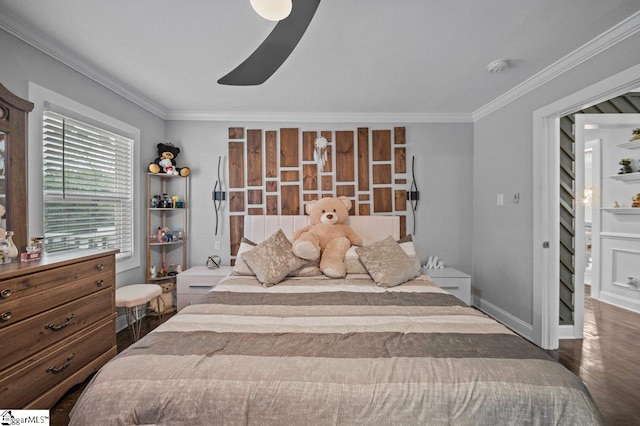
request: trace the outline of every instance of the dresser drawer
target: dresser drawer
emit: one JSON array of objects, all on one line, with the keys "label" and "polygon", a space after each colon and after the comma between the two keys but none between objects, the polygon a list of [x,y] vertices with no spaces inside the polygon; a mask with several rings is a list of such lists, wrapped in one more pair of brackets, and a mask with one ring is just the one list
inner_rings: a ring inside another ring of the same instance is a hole
[{"label": "dresser drawer", "polygon": [[55,343],[60,341],[101,320],[114,316],[115,305],[112,289],[105,289],[19,322],[10,326],[0,329],[0,342],[10,342],[11,350],[4,352],[0,359],[0,370],[4,369],[21,360]]},{"label": "dresser drawer", "polygon": [[73,282],[61,282],[56,286],[47,286],[47,290],[42,292],[25,295],[19,294],[14,298],[14,294],[0,302],[0,329],[18,322],[31,316],[61,305],[78,298],[104,289],[115,288],[115,281],[113,270],[108,270],[104,272],[91,275]]},{"label": "dresser drawer", "polygon": [[0,400],[4,407],[20,408],[26,405],[38,395],[42,394],[73,375],[102,354],[110,350],[115,345],[114,321],[110,320],[92,329],[87,333],[80,333],[77,337],[70,338],[39,354],[28,358],[23,362],[1,373],[0,380]]},{"label": "dresser drawer", "polygon": [[80,262],[75,264],[58,267],[5,280],[0,285],[0,307],[4,303],[57,288],[63,284],[88,278],[98,275],[108,271],[112,273],[115,269],[115,256],[105,256]]}]

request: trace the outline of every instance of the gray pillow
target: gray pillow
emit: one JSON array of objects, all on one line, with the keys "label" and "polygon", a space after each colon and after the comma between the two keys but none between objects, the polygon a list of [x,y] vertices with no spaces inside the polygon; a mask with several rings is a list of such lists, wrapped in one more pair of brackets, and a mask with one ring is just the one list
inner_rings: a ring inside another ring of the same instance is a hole
[{"label": "gray pillow", "polygon": [[376,284],[382,287],[393,287],[403,283],[421,275],[422,271],[418,260],[414,257],[408,256],[391,235],[385,239],[369,246],[355,248],[360,260]]},{"label": "gray pillow", "polygon": [[247,239],[243,237],[239,248],[236,257],[236,261],[233,270],[233,275],[251,276],[255,276],[255,274],[248,265],[244,262],[243,257],[246,252],[253,249],[257,244],[252,241]]},{"label": "gray pillow", "polygon": [[259,244],[254,248],[243,253],[242,259],[251,269],[255,273],[256,277],[264,286],[268,287],[277,284],[290,273],[300,268],[305,262],[304,260],[295,256],[292,250],[292,245],[281,229],[266,240]]},{"label": "gray pillow", "polygon": [[[244,237],[243,236],[237,255],[235,265],[233,271],[233,275],[252,276],[256,275],[243,259],[244,253],[254,248],[258,244]],[[308,277],[322,275],[319,266],[320,259],[319,258],[315,260],[305,260],[303,266],[288,274],[288,276],[297,277]]]},{"label": "gray pillow", "polygon": [[[348,274],[367,274],[368,272],[362,263],[356,251],[359,246],[351,246],[345,255],[344,260]],[[407,234],[406,236],[398,240],[397,241],[404,252],[412,258],[417,259],[417,256],[411,234]]]}]

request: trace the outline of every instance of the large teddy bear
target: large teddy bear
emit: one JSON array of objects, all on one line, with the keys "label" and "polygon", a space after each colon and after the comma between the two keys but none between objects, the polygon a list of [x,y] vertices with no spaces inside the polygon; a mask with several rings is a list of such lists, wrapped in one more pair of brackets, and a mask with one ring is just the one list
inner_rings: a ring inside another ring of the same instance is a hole
[{"label": "large teddy bear", "polygon": [[320,269],[324,275],[333,278],[338,278],[346,276],[346,266],[344,262],[344,256],[352,244],[357,245],[362,245],[361,239],[345,222],[348,217],[348,213],[351,208],[351,201],[343,196],[337,198],[327,197],[310,202],[305,206],[305,210],[310,217],[311,224],[295,232],[293,239],[293,251],[298,257],[309,260],[314,260],[320,258]]}]

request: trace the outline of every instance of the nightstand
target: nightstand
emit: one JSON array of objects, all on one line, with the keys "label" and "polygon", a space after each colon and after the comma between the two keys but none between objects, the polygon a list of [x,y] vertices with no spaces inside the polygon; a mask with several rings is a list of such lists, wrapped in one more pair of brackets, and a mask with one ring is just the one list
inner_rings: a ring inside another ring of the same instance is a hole
[{"label": "nightstand", "polygon": [[471,305],[471,282],[470,275],[451,267],[446,267],[442,269],[423,269],[423,273],[431,277],[432,281],[445,290],[458,298],[468,305]]},{"label": "nightstand", "polygon": [[197,266],[188,269],[177,275],[177,309],[178,311],[194,302],[208,292],[234,269],[230,266],[221,266],[217,269],[210,269],[204,266]]}]

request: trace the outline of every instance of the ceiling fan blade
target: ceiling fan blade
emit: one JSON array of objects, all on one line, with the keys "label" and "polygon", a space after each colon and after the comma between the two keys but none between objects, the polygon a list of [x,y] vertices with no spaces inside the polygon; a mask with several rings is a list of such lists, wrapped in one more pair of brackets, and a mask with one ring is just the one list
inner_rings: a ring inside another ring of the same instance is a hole
[{"label": "ceiling fan blade", "polygon": [[226,75],[218,80],[218,84],[242,86],[259,85],[265,82],[286,60],[299,42],[310,23],[321,0],[293,0],[293,9],[288,17],[278,22],[272,31],[262,43],[247,59]]}]

